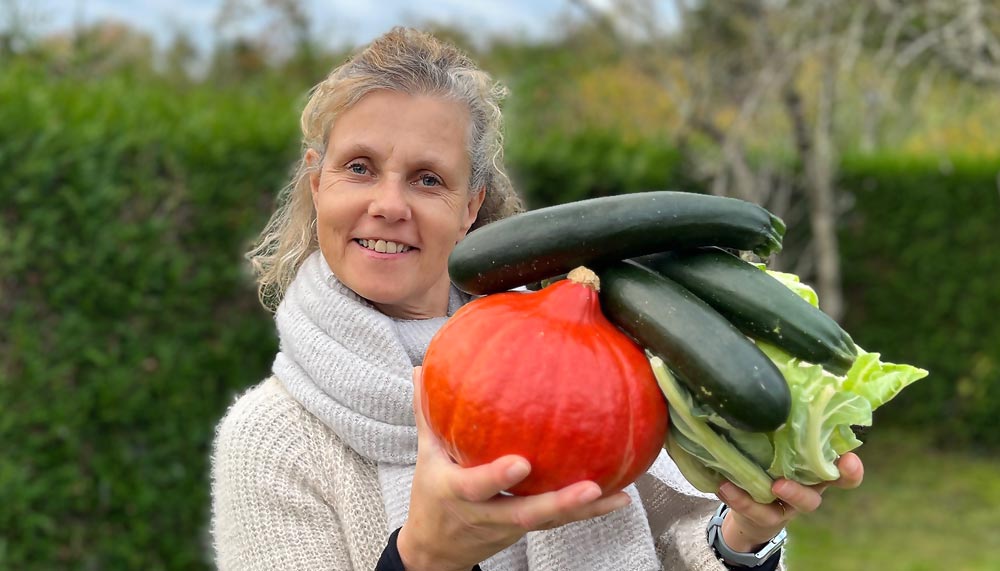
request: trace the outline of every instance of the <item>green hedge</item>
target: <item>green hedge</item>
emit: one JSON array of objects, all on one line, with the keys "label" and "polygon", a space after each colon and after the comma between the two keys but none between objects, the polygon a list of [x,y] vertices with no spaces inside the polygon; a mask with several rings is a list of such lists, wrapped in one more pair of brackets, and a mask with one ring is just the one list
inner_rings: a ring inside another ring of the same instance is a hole
[{"label": "green hedge", "polygon": [[932,373],[875,415],[936,428],[940,439],[952,445],[972,443],[997,448],[1000,444],[996,421],[1000,416],[1000,263],[1000,161],[995,159],[919,158],[880,155],[845,159],[840,183],[856,200],[852,213],[845,218],[842,231],[842,264],[849,309],[844,323],[860,345],[881,351],[885,357],[920,364]]},{"label": "green hedge", "polygon": [[[10,67],[0,70],[0,386],[0,441],[6,443],[0,464],[0,569],[208,569],[209,459],[213,428],[236,392],[258,381],[268,370],[276,345],[271,318],[260,308],[240,255],[267,218],[297,150],[297,119],[301,90],[259,82],[237,88],[179,87],[149,79],[53,77]],[[998,196],[995,187],[996,164],[956,162],[943,171],[936,162],[877,157],[846,161],[842,183],[857,199],[842,231],[848,305],[847,326],[859,342],[892,358],[924,365],[933,373],[887,409],[897,422],[932,424],[945,436],[1000,446],[992,421],[1000,414],[1000,331],[994,317],[1000,291]],[[511,134],[507,152],[512,171],[532,206],[652,188],[694,188],[676,150],[646,142],[623,143],[614,133],[589,132],[573,136]]]},{"label": "green hedge", "polygon": [[190,90],[114,76],[100,81],[47,78],[24,69],[0,72],[0,229],[1,322],[5,325],[0,350],[0,442],[0,569],[194,569],[204,565],[209,498],[208,463],[213,427],[236,391],[261,378],[268,369],[276,344],[269,316],[257,306],[255,292],[239,262],[245,245],[264,221],[295,152],[296,111],[293,99],[262,87],[258,92]]},{"label": "green hedge", "polygon": [[694,183],[685,177],[681,154],[672,147],[639,140],[623,141],[617,133],[591,130],[570,136],[557,133],[544,134],[514,133],[508,140],[507,159],[513,180],[531,208],[591,198],[652,189],[680,189],[693,187]]}]

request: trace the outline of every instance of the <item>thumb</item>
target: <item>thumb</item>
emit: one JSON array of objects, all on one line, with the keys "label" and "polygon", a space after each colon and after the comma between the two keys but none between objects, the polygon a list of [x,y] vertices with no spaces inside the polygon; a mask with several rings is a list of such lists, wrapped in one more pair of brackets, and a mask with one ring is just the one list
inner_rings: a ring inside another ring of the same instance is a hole
[{"label": "thumb", "polygon": [[418,434],[425,432],[429,429],[423,414],[423,398],[422,375],[422,366],[417,366],[413,368],[412,376],[413,388],[413,401],[412,403]]},{"label": "thumb", "polygon": [[444,454],[440,443],[430,427],[424,414],[424,395],[422,377],[422,367],[418,366],[413,368],[413,404],[412,402],[418,437],[418,455],[423,451],[434,451],[439,450]]}]

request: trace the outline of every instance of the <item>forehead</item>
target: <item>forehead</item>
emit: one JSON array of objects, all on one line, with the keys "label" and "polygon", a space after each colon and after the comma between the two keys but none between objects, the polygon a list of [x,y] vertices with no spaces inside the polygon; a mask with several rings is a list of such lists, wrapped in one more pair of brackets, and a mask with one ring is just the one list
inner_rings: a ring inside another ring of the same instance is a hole
[{"label": "forehead", "polygon": [[337,118],[330,133],[329,148],[335,152],[346,151],[351,147],[359,146],[381,153],[392,153],[402,150],[412,155],[421,151],[450,159],[467,158],[467,145],[470,129],[470,114],[467,106],[457,101],[434,95],[413,95],[389,90],[377,90],[366,95]]}]

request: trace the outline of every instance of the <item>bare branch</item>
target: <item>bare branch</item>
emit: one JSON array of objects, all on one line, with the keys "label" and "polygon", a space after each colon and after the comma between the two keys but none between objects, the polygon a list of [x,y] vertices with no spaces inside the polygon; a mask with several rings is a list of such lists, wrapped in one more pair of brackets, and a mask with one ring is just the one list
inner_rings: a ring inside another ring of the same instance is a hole
[{"label": "bare branch", "polygon": [[882,7],[883,2],[879,2],[879,7],[882,12],[892,14],[892,16],[886,28],[880,47],[875,56],[875,61],[883,65],[887,64],[898,51],[898,43],[901,32],[904,26],[912,20],[918,14],[916,6],[911,5],[907,5],[900,9],[895,9],[895,7]]},{"label": "bare branch", "polygon": [[925,0],[920,7],[919,15],[927,29],[897,56],[897,65],[905,66],[918,56],[930,51],[942,63],[956,72],[979,82],[1000,83],[1000,41],[994,31],[1000,24],[1000,12],[994,4],[984,5],[982,0]]},{"label": "bare branch", "polygon": [[898,52],[892,63],[897,70],[901,70],[907,67],[921,55],[937,45],[941,42],[942,33],[942,29],[938,28],[934,28],[925,33],[909,43],[906,47]]},{"label": "bare branch", "polygon": [[839,68],[839,73],[849,73],[853,68],[861,53],[863,45],[863,38],[866,20],[870,11],[868,4],[861,4],[853,11],[847,32],[844,36]]}]

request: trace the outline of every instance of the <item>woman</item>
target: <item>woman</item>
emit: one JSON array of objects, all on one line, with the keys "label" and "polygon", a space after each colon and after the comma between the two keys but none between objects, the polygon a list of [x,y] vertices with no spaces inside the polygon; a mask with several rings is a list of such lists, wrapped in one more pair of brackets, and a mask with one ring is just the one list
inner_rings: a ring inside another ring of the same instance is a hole
[{"label": "woman", "polygon": [[[468,299],[449,283],[446,261],[452,248],[470,229],[515,212],[521,207],[503,170],[499,102],[504,92],[457,50],[413,29],[394,29],[340,67],[315,88],[302,116],[304,155],[292,184],[250,258],[259,277],[262,302],[275,311],[280,342],[271,377],[241,396],[218,426],[213,462],[213,534],[220,569],[468,570],[480,563],[483,569],[725,569],[719,553],[731,564],[757,560],[740,556],[768,543],[796,514],[817,508],[822,490],[779,480],[774,489],[782,501],[763,506],[728,484],[719,491],[732,510],[715,519],[714,547],[706,539],[706,529],[719,501],[689,487],[664,453],[636,485],[604,498],[594,482],[581,482],[549,494],[516,498],[499,494],[531,472],[527,460],[511,455],[480,467],[464,469],[450,461],[414,406],[420,387],[419,365],[432,335]],[[851,488],[860,482],[862,467],[856,455],[844,455],[840,485]],[[780,549],[766,555],[762,570],[779,564]]]}]

